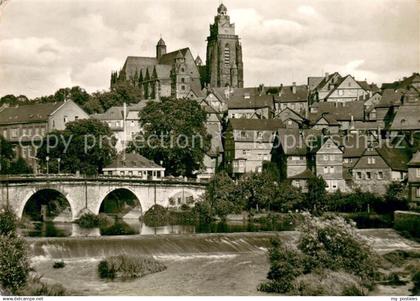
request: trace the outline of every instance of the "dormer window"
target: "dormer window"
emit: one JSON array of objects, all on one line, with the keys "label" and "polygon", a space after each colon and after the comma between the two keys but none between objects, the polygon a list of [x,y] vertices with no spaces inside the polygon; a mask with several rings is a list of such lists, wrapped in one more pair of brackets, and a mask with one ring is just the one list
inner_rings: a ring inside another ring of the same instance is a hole
[{"label": "dormer window", "polygon": [[406,120],[404,119],[401,120],[401,125],[405,125],[406,124]]}]

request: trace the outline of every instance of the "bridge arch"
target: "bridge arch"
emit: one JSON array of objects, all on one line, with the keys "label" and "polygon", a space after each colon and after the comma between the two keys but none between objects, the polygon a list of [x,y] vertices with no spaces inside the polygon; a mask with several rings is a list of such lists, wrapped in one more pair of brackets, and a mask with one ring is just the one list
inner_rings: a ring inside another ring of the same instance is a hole
[{"label": "bridge arch", "polygon": [[99,198],[96,206],[93,213],[95,214],[99,214],[102,204],[104,204],[106,198],[114,192],[119,191],[127,191],[129,192],[135,197],[140,208],[141,213],[143,214],[144,206],[144,201],[136,192],[136,191],[129,187],[114,187],[112,188],[107,190],[99,196]]},{"label": "bridge arch", "polygon": [[77,211],[75,202],[72,200],[68,193],[65,192],[65,191],[58,188],[46,187],[39,187],[41,188],[37,188],[31,189],[31,191],[27,193],[23,200],[18,207],[17,210],[16,214],[18,218],[22,218],[25,208],[32,197],[39,193],[43,191],[54,191],[58,193],[63,196],[66,200],[70,207],[71,212],[72,220],[76,219]]}]

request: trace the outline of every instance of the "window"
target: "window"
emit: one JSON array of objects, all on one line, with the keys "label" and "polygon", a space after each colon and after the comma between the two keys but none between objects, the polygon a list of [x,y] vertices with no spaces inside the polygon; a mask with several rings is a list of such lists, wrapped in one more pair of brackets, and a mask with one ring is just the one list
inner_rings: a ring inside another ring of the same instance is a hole
[{"label": "window", "polygon": [[338,94],[341,96],[345,95],[344,94],[344,90],[340,90],[342,89],[338,90]]},{"label": "window", "polygon": [[420,168],[417,168],[416,171],[416,176],[419,177],[420,177]]},{"label": "window", "polygon": [[142,171],[138,171],[138,176],[141,177],[142,177]]},{"label": "window", "polygon": [[230,49],[228,44],[226,44],[224,51],[224,61],[225,65],[230,65]]},{"label": "window", "polygon": [[406,124],[406,120],[404,119],[401,120],[401,125],[405,125]]},{"label": "window", "polygon": [[185,83],[185,78],[181,78],[181,82],[184,83]]},{"label": "window", "polygon": [[133,171],[129,171],[128,174],[129,176],[133,176]]},{"label": "window", "polygon": [[242,153],[243,155],[247,155],[247,151],[245,150],[243,150]]},{"label": "window", "polygon": [[420,198],[420,187],[417,187],[416,190],[416,197],[419,198]]},{"label": "window", "polygon": [[63,119],[64,123],[67,123],[68,121],[68,116],[66,115],[65,114]]},{"label": "window", "polygon": [[383,179],[383,172],[378,172],[378,179],[381,180]]},{"label": "window", "polygon": [[325,161],[328,161],[329,157],[328,155],[324,155],[323,157]]},{"label": "window", "polygon": [[120,171],[120,175],[122,176],[126,173],[124,171]]},{"label": "window", "polygon": [[373,157],[368,157],[368,164],[375,164],[376,163],[376,159]]},{"label": "window", "polygon": [[366,179],[369,180],[371,179],[371,172],[367,172],[366,175]]},{"label": "window", "polygon": [[330,161],[334,161],[335,159],[335,155],[330,155]]},{"label": "window", "polygon": [[11,130],[11,136],[12,138],[16,138],[18,135],[18,129],[16,128],[12,129]]},{"label": "window", "polygon": [[181,90],[185,91],[183,90],[185,90],[185,86],[183,85],[181,85]]},{"label": "window", "polygon": [[329,172],[329,167],[325,166],[324,169],[324,174],[328,174]]},{"label": "window", "polygon": [[356,178],[358,179],[362,179],[362,173],[361,172],[357,172],[356,174]]},{"label": "window", "polygon": [[181,72],[185,72],[185,69],[183,68],[181,68]]},{"label": "window", "polygon": [[346,158],[342,161],[347,164],[349,163],[349,159]]},{"label": "window", "polygon": [[330,173],[334,173],[335,172],[335,168],[336,167],[332,166],[330,168]]}]

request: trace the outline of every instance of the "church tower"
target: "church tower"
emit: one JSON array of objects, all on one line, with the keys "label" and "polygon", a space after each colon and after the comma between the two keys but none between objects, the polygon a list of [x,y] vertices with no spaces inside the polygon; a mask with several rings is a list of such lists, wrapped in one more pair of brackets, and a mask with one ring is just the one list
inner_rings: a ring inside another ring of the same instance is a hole
[{"label": "church tower", "polygon": [[224,87],[229,86],[235,88],[242,88],[244,84],[243,77],[242,47],[239,41],[239,37],[235,33],[235,24],[230,23],[230,18],[227,13],[227,9],[223,3],[218,8],[214,23],[210,25],[210,35],[207,39],[207,55],[206,59],[207,71],[207,80],[212,87]]},{"label": "church tower", "polygon": [[161,37],[156,46],[156,57],[158,60],[164,55],[165,55],[167,50],[166,45],[163,39]]}]

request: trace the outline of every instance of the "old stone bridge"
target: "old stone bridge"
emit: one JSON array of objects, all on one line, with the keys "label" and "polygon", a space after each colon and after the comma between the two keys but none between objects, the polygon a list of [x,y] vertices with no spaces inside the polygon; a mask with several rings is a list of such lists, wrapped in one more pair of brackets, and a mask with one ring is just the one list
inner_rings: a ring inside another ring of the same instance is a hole
[{"label": "old stone bridge", "polygon": [[133,178],[103,177],[83,177],[50,175],[52,176],[10,177],[0,177],[0,208],[9,207],[21,218],[26,204],[31,197],[38,192],[45,190],[53,190],[62,194],[67,200],[70,206],[73,221],[78,218],[82,213],[89,212],[98,214],[102,203],[109,194],[116,190],[122,189],[131,191],[138,200],[140,213],[145,212],[155,204],[157,204],[167,207],[171,205],[184,203],[187,199],[197,201],[205,191],[206,183],[178,180],[173,179],[169,180],[166,179],[158,181],[141,180]]}]

